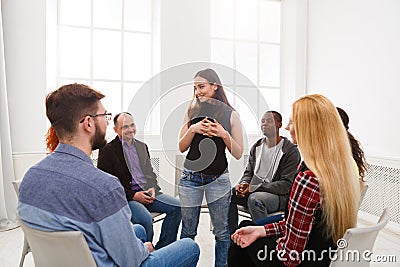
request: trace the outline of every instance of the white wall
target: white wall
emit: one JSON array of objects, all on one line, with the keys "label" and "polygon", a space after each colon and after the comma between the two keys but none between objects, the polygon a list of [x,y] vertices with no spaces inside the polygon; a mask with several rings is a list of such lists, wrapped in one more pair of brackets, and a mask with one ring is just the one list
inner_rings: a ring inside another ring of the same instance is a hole
[{"label": "white wall", "polygon": [[[160,171],[161,175],[159,182],[164,192],[173,194],[175,190],[175,164],[176,156],[181,154],[178,150],[178,134],[184,117],[184,110],[179,109],[183,112],[177,112],[177,107],[185,105],[192,95],[192,86],[178,87],[180,85],[191,81],[193,76],[200,69],[193,69],[193,67],[177,67],[189,62],[210,61],[210,46],[208,41],[210,37],[210,26],[209,1],[187,0],[171,0],[165,1],[161,0],[159,3],[160,7],[160,64],[161,74],[157,76],[156,83],[160,82],[158,94],[160,109],[160,136],[152,137],[147,135],[144,139],[155,151],[151,155],[160,157]],[[167,127],[172,123],[175,127]],[[176,86],[179,89],[173,90]]]},{"label": "white wall", "polygon": [[307,0],[282,0],[282,20],[281,43],[281,76],[280,105],[281,109],[280,112],[284,119],[284,123],[287,122],[291,112],[291,105],[298,97],[306,93],[306,66],[307,56],[306,52],[307,40]]},{"label": "white wall", "polygon": [[44,156],[45,154],[44,136],[46,128],[46,118],[45,113],[44,100],[46,93],[46,0],[2,0],[2,9],[5,53],[6,71],[6,82],[7,88],[10,119],[11,137],[12,148],[14,159],[14,166],[16,178],[21,178],[25,171],[31,164]]},{"label": "white wall", "polygon": [[361,142],[368,156],[375,157],[391,158],[400,160],[400,142],[398,137],[400,128],[399,118],[400,78],[400,0],[309,0],[308,21],[308,56],[307,93],[322,93],[332,100],[334,104],[343,108],[348,112],[350,119],[350,130]]}]

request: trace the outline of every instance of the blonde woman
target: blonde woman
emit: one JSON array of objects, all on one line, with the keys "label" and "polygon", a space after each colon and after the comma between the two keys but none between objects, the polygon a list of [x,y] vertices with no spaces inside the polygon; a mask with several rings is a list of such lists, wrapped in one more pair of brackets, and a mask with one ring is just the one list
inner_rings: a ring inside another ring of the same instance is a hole
[{"label": "blonde woman", "polygon": [[[356,226],[358,205],[360,197],[360,190],[358,176],[355,169],[347,134],[336,108],[325,96],[315,94],[302,97],[293,104],[292,111],[292,118],[286,128],[290,133],[294,143],[298,145],[304,160],[292,188],[285,217],[282,221],[261,226],[249,226],[238,229],[231,237],[234,243],[230,247],[228,259],[228,266],[299,266],[330,266],[329,249],[335,249],[336,243],[343,235],[347,229]],[[241,226],[248,225],[252,223],[245,223]]]}]

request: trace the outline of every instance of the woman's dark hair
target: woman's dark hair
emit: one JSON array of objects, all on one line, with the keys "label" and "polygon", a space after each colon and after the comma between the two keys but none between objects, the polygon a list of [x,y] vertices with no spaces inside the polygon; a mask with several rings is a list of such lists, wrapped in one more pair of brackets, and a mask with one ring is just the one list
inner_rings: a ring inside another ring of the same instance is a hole
[{"label": "woman's dark hair", "polygon": [[[218,88],[216,89],[215,94],[213,98],[218,101],[213,101],[211,102],[221,107],[225,106],[226,107],[231,109],[234,110],[234,109],[230,104],[227,98],[223,87],[220,79],[216,72],[212,69],[208,68],[206,69],[198,71],[193,78],[200,77],[206,80],[207,80],[208,83],[212,85],[217,85]],[[187,111],[187,112],[189,119],[195,117],[201,113],[201,105],[199,99],[197,99],[194,95],[193,101],[195,101],[195,103],[192,102]],[[221,114],[223,111],[223,109],[220,109]]]},{"label": "woman's dark hair", "polygon": [[216,72],[212,69],[208,68],[203,70],[198,71],[194,77],[194,78],[199,77],[203,78],[207,80],[209,84],[216,85],[218,86],[217,90],[215,91],[215,95],[214,99],[215,99],[227,105],[232,108],[232,106],[230,105],[225,93],[225,92],[220,79]]},{"label": "woman's dark hair", "polygon": [[338,107],[337,106],[337,110],[340,116],[348,135],[352,151],[352,154],[358,168],[359,176],[363,179],[367,170],[367,165],[365,157],[364,152],[361,147],[361,145],[359,141],[355,139],[355,137],[348,131],[349,127],[349,118],[346,112],[342,109]]}]

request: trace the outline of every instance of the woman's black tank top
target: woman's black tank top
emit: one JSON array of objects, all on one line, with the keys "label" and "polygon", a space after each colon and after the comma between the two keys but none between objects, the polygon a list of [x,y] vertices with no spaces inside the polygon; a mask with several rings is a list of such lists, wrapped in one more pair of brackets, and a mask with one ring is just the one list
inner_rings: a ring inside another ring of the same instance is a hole
[{"label": "woman's black tank top", "polygon": [[[191,143],[184,165],[185,168],[189,170],[209,175],[219,175],[225,173],[227,170],[228,165],[225,150],[226,146],[222,138],[218,137],[209,137],[196,133]],[[201,102],[197,113],[190,117],[190,125],[194,124],[207,117],[211,120],[215,119],[231,134],[231,126],[230,121],[232,110],[232,108],[222,103],[217,103]]]}]

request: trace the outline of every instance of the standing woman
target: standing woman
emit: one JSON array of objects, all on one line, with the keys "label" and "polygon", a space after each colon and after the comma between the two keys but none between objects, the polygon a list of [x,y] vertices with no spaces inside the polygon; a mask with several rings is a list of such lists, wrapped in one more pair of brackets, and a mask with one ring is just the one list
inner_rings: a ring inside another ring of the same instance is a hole
[{"label": "standing woman", "polygon": [[204,194],[206,199],[212,223],[216,242],[215,247],[215,266],[225,266],[227,261],[227,254],[230,242],[228,226],[228,215],[231,185],[229,178],[227,157],[225,153],[226,149],[237,159],[241,158],[243,151],[242,128],[238,114],[229,103],[226,96],[221,82],[215,71],[211,69],[205,69],[198,72],[194,78],[194,92],[192,100],[185,117],[185,122],[180,132],[179,139],[179,149],[182,153],[189,149],[186,157],[182,174],[179,184],[179,195],[181,203],[182,223],[181,238],[188,237],[194,239],[197,233],[201,206]]},{"label": "standing woman", "polygon": [[[309,95],[301,98],[292,105],[292,118],[286,128],[290,131],[293,143],[297,143],[303,157],[304,161],[294,182],[290,195],[287,210],[282,221],[261,226],[247,226],[239,229],[231,236],[234,243],[230,248],[228,266],[298,266],[329,266],[331,260],[329,250],[334,248],[337,242],[344,234],[346,230],[356,226],[360,194],[359,178],[355,169],[351,151],[346,131],[335,107],[327,98],[321,95]],[[260,256],[259,250],[266,252]],[[309,254],[316,256],[308,258]],[[271,251],[278,252],[271,255]],[[268,251],[268,255],[264,256]]]}]

